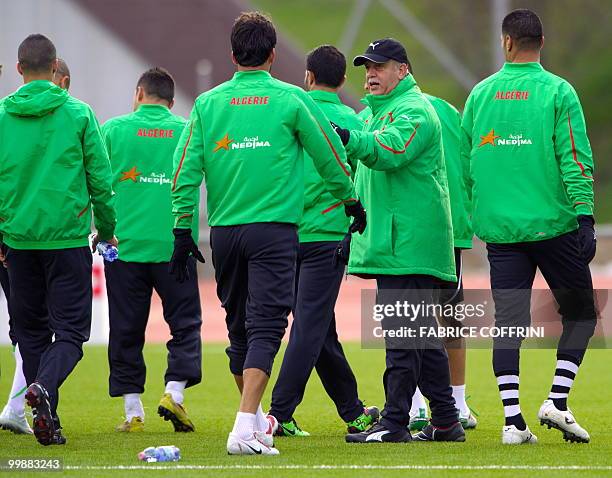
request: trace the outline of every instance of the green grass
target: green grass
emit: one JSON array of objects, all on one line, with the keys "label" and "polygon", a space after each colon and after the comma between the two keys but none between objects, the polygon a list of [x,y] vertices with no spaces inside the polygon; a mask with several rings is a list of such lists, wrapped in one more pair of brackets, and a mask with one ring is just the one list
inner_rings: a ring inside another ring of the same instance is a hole
[{"label": "green grass", "polygon": [[[182,450],[181,465],[203,465],[235,468],[211,470],[178,470],[169,475],[166,470],[114,470],[75,470],[64,473],[72,476],[172,476],[176,473],[186,476],[207,474],[217,476],[340,476],[405,476],[411,470],[391,469],[248,469],[253,466],[338,465],[372,466],[441,465],[481,466],[494,465],[553,466],[563,465],[594,466],[612,466],[612,408],[610,402],[612,350],[593,350],[589,352],[576,380],[571,403],[582,425],[591,432],[592,442],[587,445],[566,444],[559,432],[538,427],[535,417],[539,406],[548,391],[554,366],[554,352],[550,350],[524,350],[522,358],[521,396],[523,412],[540,442],[537,446],[503,447],[500,443],[502,412],[494,379],[490,367],[490,351],[472,349],[468,354],[468,393],[472,397],[469,401],[480,414],[478,429],[469,432],[466,444],[348,445],[343,441],[344,427],[316,377],[312,379],[296,416],[301,426],[312,433],[311,438],[299,439],[278,438],[277,445],[282,454],[278,457],[231,457],[226,455],[225,442],[234,420],[238,397],[222,346],[204,344],[204,382],[186,392],[186,405],[198,431],[192,434],[174,434],[168,422],[163,422],[156,414],[157,403],[163,391],[163,376],[166,353],[162,345],[147,345],[148,383],[143,399],[146,415],[146,430],[143,434],[121,435],[112,430],[122,419],[122,400],[108,398],[106,347],[88,346],[83,360],[62,388],[60,414],[68,442],[66,446],[42,447],[31,436],[17,436],[0,430],[0,458],[29,457],[62,457],[66,466],[98,466],[139,465],[135,454],[147,446],[174,444]],[[348,344],[345,348],[359,382],[361,397],[369,404],[383,405],[384,399],[381,380],[385,356],[381,350],[361,350],[358,344]],[[461,469],[411,472],[427,476],[515,476],[526,471]],[[10,385],[12,362],[10,348],[1,347],[0,358],[4,372],[0,380],[0,397],[6,397]],[[609,476],[611,471],[584,470],[578,471],[532,470],[540,476]],[[263,406],[270,404],[268,389]]]}]

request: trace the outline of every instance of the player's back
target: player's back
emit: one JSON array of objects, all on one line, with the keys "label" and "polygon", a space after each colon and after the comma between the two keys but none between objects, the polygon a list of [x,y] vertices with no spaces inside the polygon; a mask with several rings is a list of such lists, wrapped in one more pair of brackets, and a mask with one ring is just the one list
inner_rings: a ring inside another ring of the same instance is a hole
[{"label": "player's back", "polygon": [[47,81],[37,80],[26,84],[2,101],[0,108],[0,214],[5,240],[11,247],[30,249],[51,249],[86,245],[91,223],[90,200],[86,178],[85,166],[96,153],[105,154],[95,116],[88,105],[72,97],[64,90]]},{"label": "player's back", "polygon": [[[299,236],[301,242],[340,240],[347,233],[349,221],[340,202],[331,195],[326,189],[323,180],[316,169],[311,157],[306,153],[304,157],[304,214],[299,225]],[[315,102],[329,120],[350,130],[361,130],[362,123],[353,109],[342,103],[337,93],[319,90],[312,90],[307,93]],[[347,156],[353,175],[356,165],[351,162],[351,158]]]},{"label": "player's back", "polygon": [[306,93],[296,87],[272,78],[268,72],[262,71],[236,72],[231,80],[200,96],[196,101],[194,108],[197,123],[189,126],[202,128],[203,146],[203,166],[207,189],[209,225],[214,226],[234,225],[261,222],[277,222],[298,223],[303,207],[303,167],[302,146],[298,136],[299,109],[307,110],[304,100]]},{"label": "player's back", "polygon": [[[171,190],[173,163],[173,154],[186,122],[182,117],[173,114],[166,106],[159,104],[141,104],[135,112],[109,120],[102,128],[113,172],[113,185],[117,198],[117,222],[116,235],[121,243],[121,260],[132,262],[168,262],[172,252],[173,237],[172,233],[173,221],[171,199]],[[194,224],[197,230],[197,219]]]},{"label": "player's back", "polygon": [[[564,80],[548,72],[538,63],[506,63],[502,69],[476,86],[467,101],[463,128],[471,134],[471,150],[463,153],[469,155],[473,189],[475,228],[479,236],[490,242],[516,242],[548,239],[576,228],[575,210],[566,192],[557,149],[561,135],[568,138],[566,151],[574,153],[572,125],[584,124],[581,111],[576,110],[572,119],[567,106],[577,101],[573,88]],[[576,163],[576,171],[580,172],[580,165]]]}]

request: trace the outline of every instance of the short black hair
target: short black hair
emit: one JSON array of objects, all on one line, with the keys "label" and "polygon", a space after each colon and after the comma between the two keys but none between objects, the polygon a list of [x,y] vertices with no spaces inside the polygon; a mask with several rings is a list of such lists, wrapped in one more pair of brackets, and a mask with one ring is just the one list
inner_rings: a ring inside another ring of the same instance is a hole
[{"label": "short black hair", "polygon": [[18,48],[18,60],[21,67],[24,71],[38,73],[47,71],[51,69],[53,62],[57,59],[56,48],[49,38],[41,34],[31,34],[22,41]]},{"label": "short black hair", "polygon": [[541,20],[536,13],[528,9],[518,9],[511,12],[503,19],[502,26],[502,31],[503,35],[509,35],[517,44],[518,50],[537,50],[542,46],[543,32],[543,28]]},{"label": "short black hair", "polygon": [[137,86],[142,87],[146,94],[150,96],[155,96],[161,99],[168,101],[169,103],[173,101],[174,97],[175,83],[173,78],[167,70],[161,67],[155,67],[148,70],[142,74],[138,81]]},{"label": "short black hair", "polygon": [[266,62],[277,42],[276,32],[273,24],[269,18],[259,12],[244,12],[235,20],[231,34],[231,42],[232,52],[237,63],[242,66],[249,67],[254,67],[262,65]]},{"label": "short black hair", "polygon": [[60,58],[57,58],[58,62],[58,67],[56,73],[61,76],[70,76],[70,71],[66,61]]},{"label": "short black hair", "polygon": [[316,84],[327,86],[333,88],[339,87],[343,82],[346,72],[346,58],[337,48],[331,45],[322,45],[309,52],[306,59],[306,69],[313,73]]},{"label": "short black hair", "polygon": [[68,66],[64,59],[58,58],[58,67],[56,71],[56,75],[60,77],[67,77],[66,82],[66,90],[68,90],[70,86],[70,71]]}]

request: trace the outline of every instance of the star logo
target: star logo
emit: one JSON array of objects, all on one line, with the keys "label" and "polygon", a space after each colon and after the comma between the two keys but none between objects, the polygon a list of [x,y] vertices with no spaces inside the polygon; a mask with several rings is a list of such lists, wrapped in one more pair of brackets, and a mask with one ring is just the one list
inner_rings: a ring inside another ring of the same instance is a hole
[{"label": "star logo", "polygon": [[379,45],[381,43],[379,42],[373,42],[368,45],[373,49],[371,50],[375,50],[375,47]]},{"label": "star logo", "polygon": [[132,180],[133,182],[137,182],[137,177],[141,175],[141,173],[137,171],[136,165],[129,170],[130,171],[125,171],[121,173],[122,175],[120,181],[121,182],[128,180]]},{"label": "star logo", "polygon": [[217,141],[215,141],[216,145],[217,146],[213,149],[213,153],[216,152],[221,149],[229,150],[229,146],[234,140],[229,138],[229,134],[227,132],[226,134],[221,140]]},{"label": "star logo", "polygon": [[494,129],[492,129],[487,135],[483,136],[481,134],[481,142],[478,147],[488,144],[495,146],[495,140],[500,137],[499,135],[495,135]]}]

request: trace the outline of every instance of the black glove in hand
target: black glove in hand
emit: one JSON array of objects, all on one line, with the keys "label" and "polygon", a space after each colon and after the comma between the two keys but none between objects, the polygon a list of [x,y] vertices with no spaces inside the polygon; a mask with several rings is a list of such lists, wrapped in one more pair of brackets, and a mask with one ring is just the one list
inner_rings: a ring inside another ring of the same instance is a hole
[{"label": "black glove in hand", "polygon": [[359,232],[359,235],[363,233],[366,227],[367,222],[366,217],[366,212],[362,205],[361,201],[359,200],[352,204],[345,204],[345,214],[349,217],[353,217],[353,221],[350,226],[349,231],[350,233]]},{"label": "black glove in hand", "polygon": [[330,123],[332,127],[336,133],[340,138],[343,145],[345,146],[348,144],[350,137],[350,131],[347,129],[345,129],[334,123],[335,122],[330,121]]},{"label": "black glove in hand", "polygon": [[582,257],[586,260],[587,264],[591,262],[595,255],[596,251],[596,235],[594,227],[594,218],[590,215],[578,215],[577,219],[579,226],[578,232],[579,244],[581,249]]},{"label": "black glove in hand", "polygon": [[176,228],[172,230],[175,237],[174,242],[174,249],[169,267],[170,274],[174,276],[178,282],[182,283],[189,278],[188,263],[188,259],[191,254],[199,261],[204,264],[205,260],[198,248],[192,237],[192,233],[191,229],[182,229]]},{"label": "black glove in hand", "polygon": [[333,256],[332,263],[335,268],[339,267],[343,267],[348,264],[350,252],[351,233],[347,233],[341,241],[337,245]]}]

